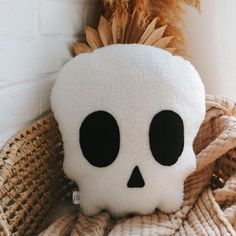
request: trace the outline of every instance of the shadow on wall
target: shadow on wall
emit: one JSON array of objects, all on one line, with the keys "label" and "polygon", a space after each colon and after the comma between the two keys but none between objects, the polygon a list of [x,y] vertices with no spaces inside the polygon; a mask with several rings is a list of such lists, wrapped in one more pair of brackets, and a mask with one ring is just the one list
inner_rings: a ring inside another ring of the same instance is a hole
[{"label": "shadow on wall", "polygon": [[186,7],[187,11],[186,22],[184,29],[189,45],[189,54],[192,58],[192,62],[196,67],[202,78],[206,87],[207,93],[214,94],[219,94],[236,99],[236,29],[233,25],[233,22],[236,22],[236,0],[230,0],[226,1],[218,0],[208,0],[206,1],[202,1],[201,13],[200,14],[189,7]]}]

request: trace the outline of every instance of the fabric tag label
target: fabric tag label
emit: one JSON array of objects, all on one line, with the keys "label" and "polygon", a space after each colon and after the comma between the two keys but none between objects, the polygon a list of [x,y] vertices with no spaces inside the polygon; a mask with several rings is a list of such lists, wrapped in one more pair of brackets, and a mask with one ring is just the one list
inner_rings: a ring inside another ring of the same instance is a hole
[{"label": "fabric tag label", "polygon": [[72,196],[73,204],[78,205],[79,203],[80,198],[79,193],[79,191],[73,191]]}]

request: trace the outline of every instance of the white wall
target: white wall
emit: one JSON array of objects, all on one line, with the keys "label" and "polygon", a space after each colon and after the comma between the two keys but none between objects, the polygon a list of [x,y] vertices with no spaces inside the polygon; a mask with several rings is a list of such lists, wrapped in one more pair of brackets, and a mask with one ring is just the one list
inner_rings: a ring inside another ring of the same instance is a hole
[{"label": "white wall", "polygon": [[[48,110],[50,106],[49,101],[49,96],[51,88],[54,82],[56,73],[64,63],[71,58],[70,49],[71,45],[82,33],[85,22],[91,25],[99,8],[95,4],[96,0],[0,0],[0,146],[14,133],[44,112]],[[189,53],[192,57],[192,61],[200,73],[206,86],[208,93],[217,94],[222,94],[236,99],[236,27],[234,27],[236,20],[236,0],[204,0],[202,3],[202,10],[200,14],[188,7],[185,31],[190,44]]]},{"label": "white wall", "polygon": [[96,0],[0,0],[0,146],[14,133],[44,112],[50,109],[49,96],[51,88],[54,82],[56,73],[66,61],[68,61],[71,57],[70,49],[73,42],[83,33],[84,23],[91,24],[98,10]]},{"label": "white wall", "polygon": [[236,99],[236,25],[235,27],[236,19],[236,0],[203,0],[201,12],[200,14],[187,6],[187,12],[186,25],[184,28],[189,44],[189,54],[192,58],[192,61],[198,70],[205,84],[207,92],[213,94],[219,94]]}]

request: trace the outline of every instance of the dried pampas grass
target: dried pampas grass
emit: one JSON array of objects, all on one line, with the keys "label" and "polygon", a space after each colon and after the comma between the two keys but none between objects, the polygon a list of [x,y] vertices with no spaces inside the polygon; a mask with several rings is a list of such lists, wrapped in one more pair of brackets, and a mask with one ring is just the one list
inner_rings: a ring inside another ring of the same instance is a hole
[{"label": "dried pampas grass", "polygon": [[180,29],[184,12],[183,7],[184,3],[192,6],[198,9],[200,8],[200,0],[103,0],[104,9],[98,25],[98,29],[96,30],[86,26],[86,39],[87,43],[76,43],[74,46],[75,53],[78,54],[84,52],[89,52],[95,49],[112,44],[121,43],[127,44],[130,43],[137,43],[150,45],[162,48],[179,55],[185,56],[186,55],[184,50],[186,45],[184,37]]},{"label": "dried pampas grass", "polygon": [[95,49],[109,45],[118,43],[123,44],[135,43],[149,45],[167,50],[171,53],[175,52],[175,48],[168,47],[173,37],[171,36],[163,36],[165,32],[167,27],[166,25],[158,28],[156,28],[157,17],[149,24],[146,28],[145,25],[139,24],[140,17],[137,11],[134,11],[132,15],[129,15],[126,24],[120,25],[116,17],[113,18],[111,22],[108,22],[102,15],[98,26],[98,31],[90,27],[86,27],[86,39],[87,43],[75,43],[74,48],[76,55],[81,53],[90,52]]},{"label": "dried pampas grass", "polygon": [[152,16],[150,17],[154,17],[158,16],[159,18],[158,25],[168,25],[166,32],[167,35],[174,35],[174,37],[170,45],[177,48],[176,53],[176,54],[185,55],[186,43],[186,41],[183,34],[181,30],[181,26],[183,25],[183,18],[185,13],[183,8],[184,4],[190,5],[195,8],[195,9],[200,10],[200,0],[149,0],[149,12],[150,10]]}]

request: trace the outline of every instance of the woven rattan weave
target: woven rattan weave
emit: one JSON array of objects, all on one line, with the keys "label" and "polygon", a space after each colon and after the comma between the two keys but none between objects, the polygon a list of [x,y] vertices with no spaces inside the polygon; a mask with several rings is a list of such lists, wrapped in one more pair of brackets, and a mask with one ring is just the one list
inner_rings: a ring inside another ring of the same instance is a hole
[{"label": "woven rattan weave", "polygon": [[[54,204],[61,199],[61,200],[70,192],[71,184],[64,176],[62,169],[62,165],[63,153],[61,137],[55,120],[52,114],[48,114],[43,118],[37,121],[27,128],[14,135],[4,146],[0,153],[0,231],[0,235],[15,235],[35,235],[36,231],[43,226],[43,221]],[[4,234],[1,230],[6,232]]]}]

